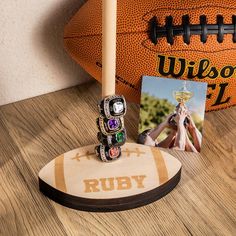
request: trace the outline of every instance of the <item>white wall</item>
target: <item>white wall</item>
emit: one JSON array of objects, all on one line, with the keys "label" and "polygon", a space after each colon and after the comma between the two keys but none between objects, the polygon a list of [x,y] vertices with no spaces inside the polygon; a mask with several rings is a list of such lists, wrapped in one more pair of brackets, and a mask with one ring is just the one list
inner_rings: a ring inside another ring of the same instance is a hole
[{"label": "white wall", "polygon": [[85,1],[80,0],[2,0],[0,2],[0,94],[0,105],[9,103],[32,97],[76,85],[83,82],[90,77],[66,54],[63,48],[63,30],[64,26]]}]

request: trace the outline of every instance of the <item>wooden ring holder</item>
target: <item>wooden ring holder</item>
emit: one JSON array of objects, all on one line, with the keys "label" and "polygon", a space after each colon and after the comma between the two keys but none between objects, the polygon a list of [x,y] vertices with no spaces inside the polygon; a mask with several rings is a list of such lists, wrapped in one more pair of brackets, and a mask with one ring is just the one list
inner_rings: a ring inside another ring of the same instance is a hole
[{"label": "wooden ring holder", "polygon": [[179,183],[181,172],[181,163],[175,158],[169,154],[158,149],[159,148],[145,146],[132,143],[126,143],[122,148],[122,158],[112,163],[103,163],[97,158],[94,152],[95,145],[80,148],[69,152],[58,157],[53,160],[40,171],[39,176],[39,186],[41,191],[48,197],[64,206],[80,210],[96,212],[117,211],[130,209],[142,206],[148,204],[157,200],[169,193]]},{"label": "wooden ring holder", "polygon": [[[126,210],[146,205],[159,199],[173,190],[180,180],[181,174],[181,163],[175,158],[169,154],[154,147],[150,147],[127,142],[122,148],[122,157],[117,161],[110,163],[102,163],[96,156],[94,151],[95,145],[91,145],[86,147],[82,147],[64,154],[56,158],[46,165],[39,173],[39,187],[41,192],[54,201],[67,207],[87,211],[100,212]],[[115,78],[116,56],[116,18],[117,4],[116,0],[103,0],[103,72],[102,93],[103,97],[109,96],[115,94]]]}]

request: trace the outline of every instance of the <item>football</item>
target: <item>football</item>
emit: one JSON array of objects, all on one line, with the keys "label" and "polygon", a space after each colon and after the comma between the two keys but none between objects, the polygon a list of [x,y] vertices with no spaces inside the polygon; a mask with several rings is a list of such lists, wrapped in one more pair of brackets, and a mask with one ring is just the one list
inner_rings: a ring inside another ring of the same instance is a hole
[{"label": "football", "polygon": [[[208,83],[208,89],[206,107],[207,111],[217,110],[236,105],[236,1],[230,0],[201,0],[197,1],[193,0],[183,1],[176,0],[170,1],[142,0],[118,0],[117,41],[116,93],[124,95],[129,102],[140,103],[141,83],[142,75],[155,76],[185,80],[192,80]],[[66,26],[64,32],[64,42],[65,48],[72,58],[77,62],[97,80],[101,82],[102,70],[102,0],[88,0]]]},{"label": "football", "polygon": [[150,147],[127,142],[122,148],[122,157],[117,161],[106,164],[98,159],[94,151],[95,145],[79,148],[59,156],[46,165],[39,173],[39,184],[41,192],[53,200],[68,207],[81,210],[94,211],[114,211],[131,209],[145,205],[161,198],[173,190],[180,180],[182,166],[179,160],[167,153],[155,147]]}]

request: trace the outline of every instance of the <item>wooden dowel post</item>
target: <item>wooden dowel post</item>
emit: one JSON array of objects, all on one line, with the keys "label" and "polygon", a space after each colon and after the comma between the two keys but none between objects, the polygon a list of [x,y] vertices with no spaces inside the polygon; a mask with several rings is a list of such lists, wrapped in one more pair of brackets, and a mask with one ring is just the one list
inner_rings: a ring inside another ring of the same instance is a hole
[{"label": "wooden dowel post", "polygon": [[103,98],[107,96],[114,95],[115,93],[115,89],[116,61],[116,42],[117,20],[117,0],[103,0],[103,7],[102,14],[103,18],[102,22],[102,31],[103,35],[102,52],[103,57],[102,60],[103,67],[102,72],[102,96]]}]

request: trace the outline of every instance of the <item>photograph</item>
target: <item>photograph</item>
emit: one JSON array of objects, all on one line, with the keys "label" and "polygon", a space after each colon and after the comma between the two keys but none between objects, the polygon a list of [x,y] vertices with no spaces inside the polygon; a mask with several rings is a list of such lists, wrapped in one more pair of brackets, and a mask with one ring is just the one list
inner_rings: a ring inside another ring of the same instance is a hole
[{"label": "photograph", "polygon": [[151,146],[199,153],[201,149],[203,126],[205,111],[207,83],[163,78],[156,77],[144,76],[142,83],[142,89],[140,109],[140,115],[139,130],[138,143]]}]

